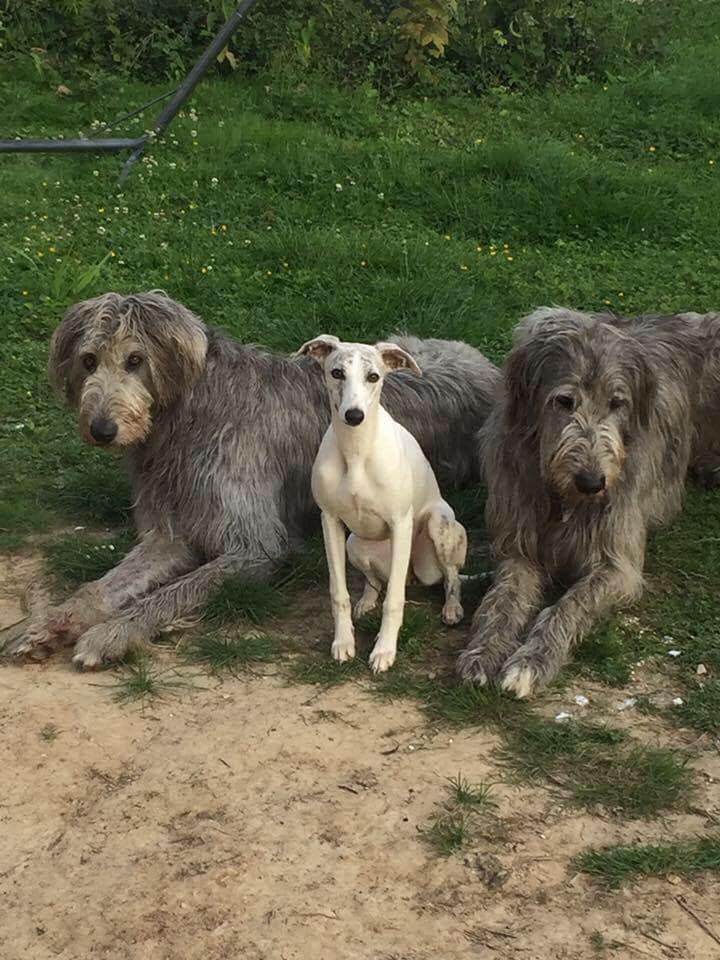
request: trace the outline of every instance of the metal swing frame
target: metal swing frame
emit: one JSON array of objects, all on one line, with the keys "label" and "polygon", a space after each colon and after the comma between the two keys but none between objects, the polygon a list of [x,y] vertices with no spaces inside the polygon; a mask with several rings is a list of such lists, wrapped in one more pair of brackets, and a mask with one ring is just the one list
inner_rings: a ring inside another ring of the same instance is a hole
[{"label": "metal swing frame", "polygon": [[149,106],[169,98],[169,102],[158,115],[148,131],[135,138],[24,139],[0,140],[0,153],[110,153],[128,150],[132,151],[122,168],[117,183],[122,184],[149,143],[161,136],[190,97],[195,88],[230,40],[248,11],[253,7],[257,0],[243,0],[220,29],[199,59],[177,88],[156,98],[114,122],[113,126],[143,111]]}]

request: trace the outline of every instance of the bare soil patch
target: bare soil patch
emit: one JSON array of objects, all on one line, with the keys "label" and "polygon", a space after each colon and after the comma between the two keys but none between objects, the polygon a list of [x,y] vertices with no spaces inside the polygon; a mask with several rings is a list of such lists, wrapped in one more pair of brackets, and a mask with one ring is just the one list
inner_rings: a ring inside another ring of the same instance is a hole
[{"label": "bare soil patch", "polygon": [[[4,772],[0,811],[0,924],[3,960],[82,960],[99,957],[115,960],[446,960],[480,958],[591,960],[598,957],[717,958],[720,948],[677,901],[679,895],[712,929],[719,930],[720,883],[714,878],[649,880],[615,893],[604,892],[570,866],[573,856],[591,846],[701,834],[712,825],[702,810],[717,814],[720,755],[709,746],[697,760],[703,783],[698,812],[649,822],[626,822],[567,809],[551,791],[512,784],[492,755],[499,741],[491,732],[433,729],[412,701],[380,702],[361,681],[327,689],[289,684],[280,668],[270,664],[248,679],[217,680],[186,668],[189,684],[148,703],[117,704],[112,696],[113,674],[79,675],[60,656],[40,664],[0,667],[0,768]],[[447,779],[459,773],[472,782],[492,783],[502,829],[477,838],[468,852],[441,859],[428,844],[424,832],[447,798]],[[36,558],[0,559],[0,628],[20,618],[22,590],[40,568]],[[313,638],[327,631],[323,623],[306,624]],[[159,650],[158,657],[172,667],[173,653]]]}]

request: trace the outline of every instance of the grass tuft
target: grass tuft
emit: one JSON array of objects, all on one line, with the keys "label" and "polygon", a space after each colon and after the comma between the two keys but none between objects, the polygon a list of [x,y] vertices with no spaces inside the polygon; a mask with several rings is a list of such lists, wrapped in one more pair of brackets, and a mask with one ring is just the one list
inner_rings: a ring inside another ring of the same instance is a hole
[{"label": "grass tuft", "polygon": [[462,850],[470,843],[474,836],[474,827],[472,818],[466,811],[456,810],[451,812],[438,815],[433,821],[425,833],[425,838],[439,856],[449,856]]},{"label": "grass tuft", "polygon": [[630,743],[622,731],[575,722],[559,724],[530,714],[508,731],[501,757],[520,778],[528,780],[547,779],[560,788],[570,801],[589,810],[600,808],[631,818],[651,817],[663,811],[680,808],[690,800],[695,784],[685,756],[673,750]]},{"label": "grass tuft", "polygon": [[685,696],[685,703],[679,708],[673,707],[670,714],[675,721],[710,734],[720,734],[720,680],[711,680],[699,685],[689,688]]},{"label": "grass tuft", "polygon": [[277,639],[265,633],[253,632],[241,637],[231,637],[215,632],[211,632],[192,637],[185,649],[185,656],[189,662],[201,665],[214,672],[228,671],[232,673],[238,672],[256,663],[274,660],[279,656],[280,646]]},{"label": "grass tuft", "polygon": [[327,655],[306,654],[298,657],[292,661],[289,677],[292,681],[321,686],[331,686],[358,679],[367,675],[367,665],[358,657],[344,663],[338,663]]},{"label": "grass tuft", "polygon": [[239,619],[258,624],[277,617],[282,612],[284,605],[283,596],[277,587],[269,583],[244,580],[238,577],[231,577],[224,581],[208,600],[205,611],[206,618],[222,623],[232,623]]},{"label": "grass tuft", "polygon": [[60,733],[59,729],[55,724],[49,723],[43,726],[39,733],[41,739],[47,742],[51,742],[57,739]]},{"label": "grass tuft", "polygon": [[[398,658],[415,658],[427,652],[432,627],[435,621],[433,613],[427,606],[407,603],[403,613],[403,622],[398,635]],[[380,604],[376,609],[362,617],[355,625],[358,632],[375,637],[380,629],[382,617],[382,608]]]},{"label": "grass tuft", "polygon": [[102,539],[87,533],[78,533],[55,540],[45,546],[45,568],[48,575],[58,586],[73,589],[86,582],[98,579],[116,565],[135,543],[135,536],[129,531],[117,531],[108,539]]},{"label": "grass tuft", "polygon": [[119,702],[144,701],[150,699],[161,699],[169,693],[174,692],[180,687],[187,686],[189,682],[186,678],[181,678],[175,671],[161,671],[151,659],[144,657],[138,657],[123,664],[116,672],[117,680],[110,685],[114,690],[114,699]]},{"label": "grass tuft", "polygon": [[654,845],[644,844],[610,847],[585,852],[576,858],[575,865],[604,885],[615,888],[625,882],[643,877],[675,875],[691,877],[701,873],[720,873],[720,837],[701,837],[693,840]]},{"label": "grass tuft", "polygon": [[493,725],[502,729],[509,724],[513,723],[527,712],[526,706],[505,696],[493,687],[483,688],[468,684],[458,685],[453,678],[435,681],[429,688],[425,706],[429,718],[434,721],[447,723],[455,727]]},{"label": "grass tuft", "polygon": [[469,807],[477,811],[493,809],[498,805],[491,795],[491,787],[486,784],[472,784],[459,773],[456,777],[448,778],[453,801],[460,806]]}]

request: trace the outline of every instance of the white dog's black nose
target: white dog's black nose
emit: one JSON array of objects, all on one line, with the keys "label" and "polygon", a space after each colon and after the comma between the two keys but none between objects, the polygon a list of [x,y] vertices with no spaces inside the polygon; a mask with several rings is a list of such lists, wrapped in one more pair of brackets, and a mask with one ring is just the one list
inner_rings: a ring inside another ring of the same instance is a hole
[{"label": "white dog's black nose", "polygon": [[345,414],[345,419],[346,423],[352,426],[356,426],[363,422],[364,418],[364,412],[358,408],[349,408]]},{"label": "white dog's black nose", "polygon": [[591,495],[601,492],[606,487],[606,479],[604,474],[598,474],[585,471],[580,471],[575,476],[575,484],[578,491],[584,494]]},{"label": "white dog's black nose", "polygon": [[106,445],[111,443],[115,438],[118,431],[118,427],[116,423],[106,418],[98,417],[93,420],[90,425],[90,433],[93,439],[100,445]]}]

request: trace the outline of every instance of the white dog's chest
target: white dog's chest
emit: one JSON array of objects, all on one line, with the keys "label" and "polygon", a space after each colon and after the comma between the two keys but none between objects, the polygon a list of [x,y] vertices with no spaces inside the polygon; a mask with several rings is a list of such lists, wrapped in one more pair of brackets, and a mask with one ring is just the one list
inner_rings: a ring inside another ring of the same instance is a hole
[{"label": "white dog's chest", "polygon": [[371,475],[364,471],[339,471],[331,468],[317,471],[313,477],[313,492],[321,508],[331,513],[342,521],[351,532],[364,539],[379,540],[386,539],[390,537],[389,515],[378,510],[378,504],[387,502],[387,485],[380,483]]},{"label": "white dog's chest", "polygon": [[348,490],[346,495],[341,495],[338,500],[338,516],[351,532],[364,539],[377,540],[387,539],[390,535],[390,528],[386,519],[382,517],[373,504],[377,502],[363,495],[354,494]]}]

